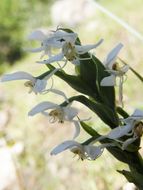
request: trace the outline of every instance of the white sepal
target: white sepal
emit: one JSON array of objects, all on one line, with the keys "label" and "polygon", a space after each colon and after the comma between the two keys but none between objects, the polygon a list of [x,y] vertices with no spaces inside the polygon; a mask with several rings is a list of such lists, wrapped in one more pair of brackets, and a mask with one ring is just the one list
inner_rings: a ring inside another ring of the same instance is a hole
[{"label": "white sepal", "polygon": [[78,135],[79,137],[80,131],[80,126],[78,121],[74,120],[72,121],[75,127],[75,131],[73,137],[74,140]]},{"label": "white sepal", "polygon": [[15,80],[26,80],[35,81],[35,78],[30,74],[26,72],[20,71],[19,72],[15,72],[10,74],[6,74],[2,76],[1,81],[1,82],[5,82]]},{"label": "white sepal", "polygon": [[111,130],[107,136],[108,138],[113,139],[117,139],[125,135],[129,135],[128,134],[132,129],[134,126],[135,125],[128,124],[126,125],[121,127],[121,126],[115,128]]},{"label": "white sepal", "polygon": [[94,49],[98,47],[103,41],[103,39],[100,39],[102,40],[98,40],[100,41],[95,44],[91,45],[75,45],[76,50],[78,54],[83,54],[91,50],[92,49]]},{"label": "white sepal", "polygon": [[118,54],[123,46],[123,45],[124,44],[120,43],[114,47],[109,53],[107,56],[106,60],[104,62],[105,67],[107,67],[111,69],[112,69],[112,65],[114,64]]},{"label": "white sepal", "polygon": [[62,61],[64,57],[63,53],[61,53],[54,56],[51,56],[49,59],[41,61],[37,61],[37,63],[44,64],[49,64],[55,62]]},{"label": "white sepal", "polygon": [[51,102],[46,101],[41,103],[40,103],[33,108],[32,107],[32,111],[31,109],[28,114],[29,116],[33,116],[46,110],[55,108],[60,107],[56,104]]},{"label": "white sepal", "polygon": [[116,77],[113,75],[111,75],[102,79],[100,85],[103,86],[114,86],[116,83]]},{"label": "white sepal", "polygon": [[51,155],[56,155],[68,149],[75,148],[73,147],[77,147],[81,149],[82,149],[82,147],[78,142],[71,140],[67,141],[65,141],[60,144],[54,148],[51,152]]}]

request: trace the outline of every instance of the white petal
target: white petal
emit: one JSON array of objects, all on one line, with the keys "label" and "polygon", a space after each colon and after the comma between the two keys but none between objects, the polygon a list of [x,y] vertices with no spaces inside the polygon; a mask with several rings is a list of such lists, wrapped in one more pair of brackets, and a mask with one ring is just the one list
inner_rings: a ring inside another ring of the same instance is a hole
[{"label": "white petal", "polygon": [[29,111],[28,115],[31,116],[32,116],[38,113],[42,112],[46,110],[55,108],[60,107],[58,105],[51,102],[46,101],[46,102],[39,103],[39,104],[35,106],[32,110]]},{"label": "white petal", "polygon": [[110,53],[109,51],[109,55],[108,53],[106,60],[105,59],[104,64],[105,66],[110,68],[111,69],[113,64],[114,64],[116,59],[119,52],[123,46],[124,45],[120,43],[112,49]]},{"label": "white petal", "polygon": [[10,81],[15,80],[26,80],[35,81],[35,78],[30,74],[26,72],[20,71],[18,72],[13,73],[9,74],[6,74],[2,76],[1,81],[2,82]]},{"label": "white petal", "polygon": [[127,134],[132,130],[133,126],[129,124],[126,125],[121,127],[120,126],[115,128],[111,130],[107,136],[108,138],[113,139],[117,139],[125,135],[129,135]]},{"label": "white petal", "polygon": [[59,69],[58,67],[57,69],[55,69],[51,72],[49,72],[51,73],[47,75],[44,79],[47,80],[53,76]]},{"label": "white petal", "polygon": [[42,46],[38,48],[26,48],[23,50],[28,51],[34,53],[40,52],[44,50],[45,48]]},{"label": "white petal", "polygon": [[52,92],[61,96],[65,98],[64,99],[68,102],[69,102],[67,97],[66,97],[65,93],[59,90],[55,89],[51,89],[50,92]]},{"label": "white petal", "polygon": [[75,116],[77,116],[78,112],[78,109],[74,108],[75,107],[70,107],[70,105],[69,105],[65,107],[63,107],[63,108],[65,115],[65,120],[72,121]]},{"label": "white petal", "polygon": [[45,64],[49,64],[53,62],[62,61],[62,60],[64,57],[63,53],[61,53],[54,56],[52,56],[48,59],[43,61],[37,61],[37,63]]},{"label": "white petal", "polygon": [[54,33],[54,37],[59,38],[61,38],[66,39],[70,37],[71,38],[72,38],[76,39],[78,35],[75,33],[69,33],[62,30],[58,30]]},{"label": "white petal", "polygon": [[79,45],[75,45],[76,50],[78,54],[83,54],[91,50],[92,49],[97,48],[103,41],[103,39],[101,39],[98,43],[91,45],[85,45],[81,46]]},{"label": "white petal", "polygon": [[89,146],[84,146],[84,149],[87,154],[91,160],[94,160],[100,156],[102,155],[100,154],[102,154],[104,149],[98,146],[94,146],[88,145]]},{"label": "white petal", "polygon": [[45,39],[46,37],[46,36],[43,32],[42,30],[35,30],[37,31],[33,31],[28,37],[29,40],[37,40],[41,41]]},{"label": "white petal", "polygon": [[63,42],[59,42],[61,41],[59,40],[54,37],[51,37],[43,41],[43,46],[46,47],[47,50],[47,47],[60,48],[62,48]]},{"label": "white petal", "polygon": [[80,131],[80,126],[78,121],[73,121],[75,127],[75,131],[73,137],[74,140],[78,135],[79,137]]},{"label": "white petal", "polygon": [[42,79],[44,80],[37,79],[35,84],[33,90],[35,93],[40,93],[44,91],[46,87],[47,83],[47,80]]},{"label": "white petal", "polygon": [[106,77],[102,79],[100,85],[103,86],[112,86],[116,85],[116,77],[113,75]]},{"label": "white petal", "polygon": [[128,146],[128,145],[133,143],[137,138],[138,137],[132,137],[134,138],[130,138],[125,141],[122,146],[122,150],[125,150]]},{"label": "white petal", "polygon": [[122,67],[121,70],[124,74],[125,73],[129,70],[129,65],[126,65]]},{"label": "white petal", "polygon": [[56,155],[68,149],[70,149],[74,147],[78,147],[81,148],[82,147],[79,143],[75,141],[69,140],[70,141],[65,141],[60,144],[51,151],[51,155]]},{"label": "white petal", "polygon": [[138,109],[136,109],[132,115],[130,117],[134,119],[142,120],[143,118],[143,111]]}]

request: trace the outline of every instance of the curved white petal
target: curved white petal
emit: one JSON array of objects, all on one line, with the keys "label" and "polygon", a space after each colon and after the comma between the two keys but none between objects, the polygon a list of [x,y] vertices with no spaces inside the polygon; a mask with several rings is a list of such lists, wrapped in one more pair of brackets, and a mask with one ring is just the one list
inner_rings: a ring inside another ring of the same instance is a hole
[{"label": "curved white petal", "polygon": [[75,131],[73,137],[74,140],[78,135],[79,137],[80,131],[80,126],[78,121],[73,121],[75,127]]},{"label": "curved white petal", "polygon": [[33,31],[28,37],[29,40],[37,40],[41,41],[45,39],[46,37],[46,36],[42,30],[35,30],[37,31]]},{"label": "curved white petal", "polygon": [[47,80],[42,79],[44,80],[37,79],[35,84],[33,88],[33,91],[36,93],[40,93],[44,91],[46,87],[47,83]]},{"label": "curved white petal", "polygon": [[68,102],[69,102],[67,97],[66,97],[65,93],[59,90],[55,89],[51,89],[50,92],[52,92],[61,96],[65,98],[64,99]]},{"label": "curved white petal", "polygon": [[33,109],[29,111],[28,115],[30,116],[34,116],[34,115],[49,109],[51,109],[59,107],[58,105],[51,102],[46,101],[41,103],[40,103],[33,108],[31,108]]},{"label": "curved white petal", "polygon": [[28,51],[34,53],[40,52],[44,50],[46,48],[42,46],[38,48],[25,48],[25,51]]},{"label": "curved white petal", "polygon": [[72,121],[75,116],[77,116],[78,112],[78,109],[73,107],[69,107],[71,106],[69,105],[65,107],[63,107],[63,108],[65,116],[65,120],[70,121]]},{"label": "curved white petal", "polygon": [[68,149],[70,149],[74,147],[78,147],[80,150],[82,147],[78,142],[71,140],[67,140],[69,141],[65,141],[60,144],[57,146],[51,151],[51,155],[56,155]]},{"label": "curved white petal", "polygon": [[115,128],[111,130],[107,136],[108,138],[113,139],[117,139],[125,135],[129,135],[127,134],[132,130],[133,126],[133,125],[128,124],[126,125],[121,127],[121,126]]},{"label": "curved white petal", "polygon": [[37,61],[37,63],[45,64],[49,64],[53,62],[62,61],[64,57],[63,53],[61,53],[54,56],[52,56],[48,59],[43,61]]},{"label": "curved white petal", "polygon": [[99,146],[95,146],[87,145],[89,146],[84,146],[84,149],[87,154],[87,157],[88,155],[89,159],[94,160],[98,158],[100,155],[101,157],[101,155],[103,152],[104,148],[102,148]]},{"label": "curved white petal", "polygon": [[129,65],[126,65],[122,67],[121,70],[124,74],[125,73],[129,70]]},{"label": "curved white petal", "polygon": [[59,69],[60,68],[57,68],[55,69],[48,74],[44,79],[47,80],[53,76]]},{"label": "curved white petal", "polygon": [[85,45],[79,46],[81,45],[75,45],[76,50],[78,54],[83,54],[91,50],[92,49],[97,48],[103,41],[103,39],[101,39],[98,43],[91,45]]},{"label": "curved white petal", "polygon": [[76,34],[78,33],[70,33],[62,30],[58,30],[54,33],[54,37],[57,38],[62,38],[66,40],[70,38],[76,39],[78,35]]},{"label": "curved white petal", "polygon": [[106,60],[104,62],[105,67],[112,69],[112,65],[114,64],[118,54],[123,46],[123,45],[124,44],[120,43],[114,47],[109,53],[107,56]]},{"label": "curved white petal", "polygon": [[128,145],[133,143],[137,138],[138,137],[132,137],[134,138],[130,138],[125,141],[122,146],[122,150],[125,150],[128,146]]},{"label": "curved white petal", "polygon": [[30,74],[26,72],[20,71],[19,72],[15,72],[10,74],[6,74],[2,76],[1,81],[1,82],[5,82],[15,80],[26,80],[35,81],[35,78]]},{"label": "curved white petal", "polygon": [[143,111],[138,109],[136,109],[132,115],[129,117],[136,120],[136,119],[141,120],[143,119]]},{"label": "curved white petal", "polygon": [[100,85],[103,86],[112,86],[116,85],[116,77],[113,75],[106,77],[102,79]]}]

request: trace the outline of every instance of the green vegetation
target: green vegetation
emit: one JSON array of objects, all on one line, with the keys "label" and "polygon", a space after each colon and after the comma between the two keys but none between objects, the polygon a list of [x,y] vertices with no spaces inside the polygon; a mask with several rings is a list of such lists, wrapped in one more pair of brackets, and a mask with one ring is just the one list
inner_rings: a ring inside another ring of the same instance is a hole
[{"label": "green vegetation", "polygon": [[[29,27],[29,25],[32,27],[36,27],[46,25],[46,26],[49,24],[50,20],[48,14],[44,14],[42,18],[43,13],[43,9],[45,12],[49,10],[50,6],[49,6],[52,1],[50,0],[45,0],[41,1],[35,0],[30,1],[26,0],[18,0],[20,1],[14,0],[3,0],[1,1],[0,2],[0,65],[1,65],[0,69],[0,73],[2,73],[5,68],[9,65],[10,65],[14,64],[17,60],[21,59],[25,54],[25,53],[22,48],[23,48],[23,44],[25,37],[25,33]],[[37,19],[33,19],[34,17],[38,15],[39,20]]]}]

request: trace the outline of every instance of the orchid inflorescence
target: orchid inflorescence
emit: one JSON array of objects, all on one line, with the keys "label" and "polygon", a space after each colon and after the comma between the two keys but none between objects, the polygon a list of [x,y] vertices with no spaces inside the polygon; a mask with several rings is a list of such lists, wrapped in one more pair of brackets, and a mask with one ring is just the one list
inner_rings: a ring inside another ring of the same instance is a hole
[{"label": "orchid inflorescence", "polygon": [[[66,122],[71,122],[75,127],[75,132],[71,139],[64,141],[58,145],[51,151],[51,155],[56,155],[68,149],[73,153],[83,160],[85,159],[94,160],[100,156],[103,152],[104,148],[107,148],[115,157],[124,162],[128,163],[124,157],[130,152],[134,152],[139,150],[140,141],[143,131],[143,124],[141,121],[143,118],[143,111],[136,109],[130,117],[123,109],[123,85],[125,81],[127,72],[130,68],[129,65],[125,64],[118,59],[118,55],[123,46],[122,43],[117,44],[108,54],[102,63],[94,54],[89,51],[99,47],[102,43],[104,39],[100,39],[97,43],[89,45],[82,45],[77,34],[69,29],[59,28],[55,31],[51,31],[48,35],[41,30],[37,30],[31,33],[28,38],[30,40],[36,40],[40,42],[40,46],[36,48],[29,48],[26,50],[36,53],[42,51],[41,60],[36,62],[39,64],[45,64],[49,70],[37,77],[33,76],[29,73],[21,71],[3,75],[0,82],[4,82],[16,80],[27,80],[24,84],[25,86],[31,88],[29,92],[33,92],[36,94],[54,93],[58,96],[64,97],[64,102],[59,105],[59,104],[48,101],[41,102],[29,111],[28,115],[33,116],[40,113],[49,118],[49,122],[52,123],[58,122],[62,124]],[[89,119],[80,119],[78,115],[79,114],[79,110],[71,105],[73,101],[77,101],[83,104],[99,116],[99,118],[112,129],[106,135],[102,135],[85,123]],[[68,98],[65,93],[61,90],[54,88],[53,77],[54,74],[69,84],[72,88],[81,94]],[[82,128],[93,137],[80,144],[75,140],[80,133],[80,128]],[[66,65],[70,64],[71,62],[76,69],[75,75],[68,75],[64,69]],[[115,88],[116,84],[119,88],[119,100],[118,102],[115,96]],[[118,153],[114,150],[118,149]],[[123,116],[120,119],[119,116]]]}]

